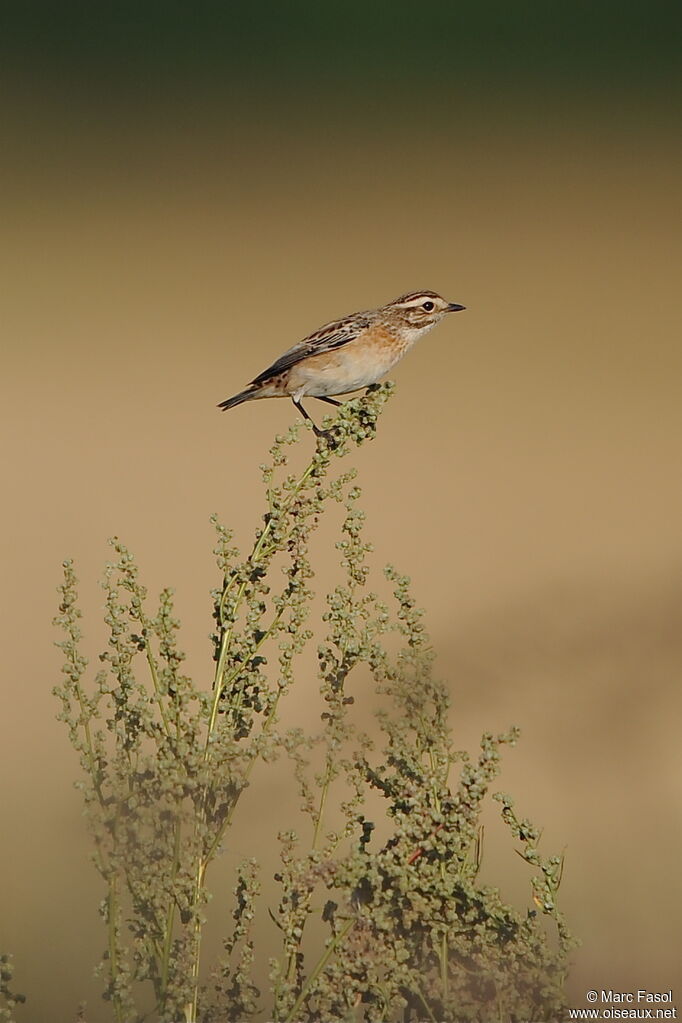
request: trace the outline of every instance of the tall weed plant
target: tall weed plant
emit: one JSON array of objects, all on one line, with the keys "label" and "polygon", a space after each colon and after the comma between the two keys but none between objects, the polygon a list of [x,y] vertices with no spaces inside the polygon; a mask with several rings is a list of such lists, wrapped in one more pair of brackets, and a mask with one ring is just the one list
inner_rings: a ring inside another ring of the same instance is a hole
[{"label": "tall weed plant", "polygon": [[[360,490],[343,457],[372,437],[393,385],[384,384],[345,404],[320,438],[305,469],[291,472],[291,458],[313,435],[295,426],[277,439],[264,466],[265,513],[249,551],[240,554],[229,529],[214,518],[219,582],[212,595],[214,624],[212,677],[194,681],[186,673],[171,589],[166,589],[152,608],[132,554],[118,538],[104,576],[106,647],[94,678],[82,653],[77,581],[71,561],[66,561],[57,623],[63,631],[63,682],[55,689],[71,744],[80,757],[82,795],[104,894],[100,909],[105,934],[99,972],[115,1023],[219,1023],[246,1020],[482,1021],[560,1020],[571,937],[556,903],[563,859],[540,852],[538,829],[517,815],[510,797],[494,793],[519,852],[532,869],[527,907],[508,906],[497,888],[481,883],[482,809],[500,769],[501,750],[517,741],[517,729],[496,736],[486,731],[474,756],[456,749],[448,723],[451,691],[433,673],[433,652],[406,576],[388,567],[389,602],[370,589]],[[233,876],[233,910],[222,923],[224,953],[218,963],[203,962],[212,864],[231,843],[250,850],[249,820],[236,809],[251,797],[249,784],[256,767],[279,778],[287,765],[298,791],[296,818],[279,835],[278,896],[265,898],[256,847]],[[335,504],[342,507],[339,583],[328,593],[322,621],[314,621],[312,534],[321,529],[326,511]],[[283,721],[290,694],[303,687],[319,699],[319,728],[314,731]],[[270,958],[259,948],[258,927],[271,927],[280,951]],[[319,684],[315,687],[300,655],[316,642]],[[351,676],[364,671],[370,688],[351,692]]]}]

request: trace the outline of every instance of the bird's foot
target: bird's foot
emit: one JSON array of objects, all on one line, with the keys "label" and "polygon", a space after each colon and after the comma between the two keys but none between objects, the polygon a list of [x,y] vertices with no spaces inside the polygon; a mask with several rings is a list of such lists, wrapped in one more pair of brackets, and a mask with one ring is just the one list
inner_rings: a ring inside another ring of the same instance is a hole
[{"label": "bird's foot", "polygon": [[325,445],[332,451],[337,450],[343,442],[343,438],[342,431],[337,427],[333,427],[324,429],[314,426],[313,428],[318,442],[318,446]]}]

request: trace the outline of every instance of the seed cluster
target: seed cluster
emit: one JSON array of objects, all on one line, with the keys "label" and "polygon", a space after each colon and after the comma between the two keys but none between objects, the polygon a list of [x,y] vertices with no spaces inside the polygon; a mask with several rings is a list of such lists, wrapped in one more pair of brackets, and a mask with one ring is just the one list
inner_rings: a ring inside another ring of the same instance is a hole
[{"label": "seed cluster", "polygon": [[15,1008],[26,1000],[24,995],[13,992],[10,987],[14,973],[12,956],[7,954],[0,954],[0,1021],[5,1021],[5,1023],[13,1023],[14,1019],[14,1012]]}]

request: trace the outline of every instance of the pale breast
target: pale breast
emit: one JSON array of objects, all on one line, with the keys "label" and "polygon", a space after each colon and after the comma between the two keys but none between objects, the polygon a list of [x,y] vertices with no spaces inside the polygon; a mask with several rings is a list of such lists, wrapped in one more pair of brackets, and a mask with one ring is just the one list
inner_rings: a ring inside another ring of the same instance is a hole
[{"label": "pale breast", "polygon": [[375,327],[339,349],[309,358],[291,368],[287,385],[287,393],[316,396],[328,396],[344,394],[366,387],[383,378],[412,345],[413,340],[398,340],[385,329]]}]

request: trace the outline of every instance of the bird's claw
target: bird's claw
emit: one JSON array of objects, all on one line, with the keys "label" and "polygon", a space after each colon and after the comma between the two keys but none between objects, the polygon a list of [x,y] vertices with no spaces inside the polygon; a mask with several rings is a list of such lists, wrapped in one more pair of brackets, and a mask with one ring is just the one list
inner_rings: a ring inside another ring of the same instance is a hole
[{"label": "bird's claw", "polygon": [[338,428],[334,428],[322,429],[318,427],[314,427],[314,431],[318,441],[318,445],[321,441],[326,444],[330,450],[336,450],[341,444],[343,439]]}]

